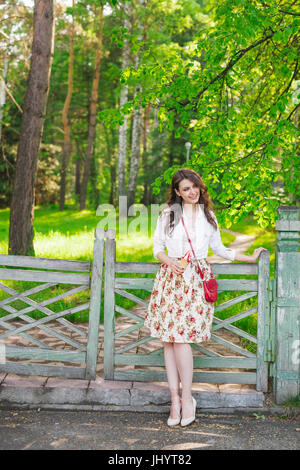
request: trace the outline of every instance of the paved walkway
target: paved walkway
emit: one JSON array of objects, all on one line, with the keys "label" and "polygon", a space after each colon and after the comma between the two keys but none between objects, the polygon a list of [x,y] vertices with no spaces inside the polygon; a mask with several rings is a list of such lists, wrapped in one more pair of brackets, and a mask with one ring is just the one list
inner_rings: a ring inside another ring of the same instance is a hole
[{"label": "paved walkway", "polygon": [[[112,451],[101,456],[101,464],[107,458],[115,457],[121,450],[132,451],[125,455],[136,456],[138,450],[160,451],[159,454],[169,455],[167,451],[175,451],[178,455],[184,451],[188,455],[190,451],[207,450],[256,450],[260,449],[291,450],[299,449],[300,425],[300,417],[293,419],[249,414],[245,416],[236,415],[197,414],[196,422],[185,428],[178,426],[170,428],[166,425],[167,414],[112,412],[103,411],[99,412],[75,411],[64,412],[54,411],[11,410],[7,411],[0,410],[0,449],[21,450],[69,450],[73,449],[84,450],[108,450]],[[152,454],[149,461],[141,464],[130,462],[134,467],[147,468],[153,467]],[[190,464],[199,465],[202,454],[197,453],[192,453]],[[148,452],[144,458],[149,459]]]}]

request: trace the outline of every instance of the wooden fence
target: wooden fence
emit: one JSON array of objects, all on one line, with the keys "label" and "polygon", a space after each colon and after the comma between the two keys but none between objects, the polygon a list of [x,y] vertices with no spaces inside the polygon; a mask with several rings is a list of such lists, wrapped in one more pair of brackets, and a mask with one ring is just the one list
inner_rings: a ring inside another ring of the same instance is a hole
[{"label": "wooden fence", "polygon": [[[208,345],[192,345],[199,354],[194,356],[194,368],[213,369],[194,373],[194,380],[200,382],[250,384],[256,384],[257,390],[266,391],[268,384],[268,364],[266,353],[269,336],[270,298],[269,269],[270,257],[269,252],[262,252],[258,264],[211,264],[214,275],[225,275],[230,277],[218,279],[218,292],[233,292],[236,296],[216,307],[211,340]],[[134,331],[143,330],[144,316],[138,315],[116,303],[115,298],[117,294],[133,301],[147,309],[147,302],[131,292],[137,290],[152,291],[154,278],[136,277],[137,274],[156,274],[160,263],[152,263],[116,262],[116,243],[114,230],[108,230],[105,234],[105,254],[104,313],[104,375],[106,379],[153,381],[166,381],[166,374],[164,370],[156,370],[164,366],[163,349],[156,346],[137,354],[137,349],[150,342],[158,343],[144,331],[137,335],[138,339],[133,341],[129,338]],[[245,301],[251,298],[257,298],[256,305],[223,320],[219,319],[217,313]],[[253,315],[257,316],[257,334],[253,335],[235,326],[235,322]],[[235,336],[256,345],[256,354],[221,335],[222,330],[229,331]],[[133,321],[129,327],[116,332],[116,317],[119,313]],[[218,352],[218,348],[211,347],[215,342],[227,349],[227,354],[223,355]],[[128,342],[118,347],[118,339],[123,338],[128,334]],[[252,279],[240,278],[241,275],[254,277]],[[236,371],[225,371],[221,369],[233,369]],[[235,274],[239,278],[232,278]]]},{"label": "wooden fence", "polygon": [[[90,262],[46,259],[18,256],[0,255],[0,288],[3,294],[0,300],[0,372],[95,379],[97,361],[104,361],[104,375],[106,379],[125,380],[158,381],[166,380],[162,347],[144,329],[144,316],[159,263],[132,263],[116,262],[116,243],[114,230],[96,231],[92,267]],[[211,341],[206,344],[194,345],[195,381],[221,383],[255,384],[258,391],[268,391],[268,377],[272,377],[274,394],[277,404],[300,394],[300,298],[299,207],[283,206],[278,209],[279,219],[276,223],[277,243],[275,278],[270,280],[270,252],[261,253],[258,264],[212,264],[212,268],[218,279],[219,293],[230,293],[231,297],[216,306]],[[99,326],[104,256],[105,252],[104,312],[104,357],[98,357],[99,341]],[[237,326],[238,322],[249,317],[256,317],[257,327],[255,335]],[[88,312],[88,328],[70,321],[68,316],[83,311]],[[130,300],[140,307],[139,313],[118,303],[115,298]],[[220,313],[238,305],[239,311],[220,318]],[[64,346],[57,348],[48,341],[49,336]],[[256,303],[246,308],[242,304],[255,299]],[[84,301],[79,301],[82,291],[88,291]],[[143,298],[137,293],[144,290]],[[72,302],[72,295],[78,297]]]},{"label": "wooden fence", "polygon": [[[30,374],[50,376],[62,376],[76,378],[95,378],[98,347],[98,335],[101,300],[104,240],[96,237],[94,243],[92,274],[90,262],[38,258],[25,256],[0,255],[0,288],[5,294],[0,303],[0,341],[5,347],[6,361],[0,364],[0,371],[21,374]],[[83,311],[88,311],[88,331],[82,327],[68,320],[68,316]],[[88,302],[80,302],[77,297],[73,301],[74,307],[68,307],[74,297],[87,290]],[[52,345],[53,340],[59,340],[60,348],[56,349]],[[43,301],[37,300],[42,295]],[[9,286],[13,280],[13,287]]]}]

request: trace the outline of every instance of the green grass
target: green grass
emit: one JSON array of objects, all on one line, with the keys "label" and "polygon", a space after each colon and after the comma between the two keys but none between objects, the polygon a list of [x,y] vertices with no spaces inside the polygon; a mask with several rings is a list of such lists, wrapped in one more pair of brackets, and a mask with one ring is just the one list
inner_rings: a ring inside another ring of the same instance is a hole
[{"label": "green grass", "polygon": [[[95,228],[99,219],[94,212],[85,210],[81,212],[70,210],[61,212],[56,209],[45,208],[38,208],[35,210],[34,227],[34,240],[35,256],[47,258],[79,260],[92,260],[93,241]],[[2,254],[8,254],[9,209],[0,210],[0,250]]]},{"label": "green grass", "polygon": [[285,402],[284,402],[283,406],[290,409],[299,409],[300,411],[300,395],[298,395],[294,397],[289,399]]},{"label": "green grass", "polygon": [[[35,256],[49,258],[77,260],[92,260],[94,233],[95,229],[102,218],[96,216],[94,211],[85,210],[80,212],[76,210],[66,210],[61,212],[57,209],[49,208],[36,208],[34,219],[34,242]],[[126,238],[120,237],[117,229],[117,240],[118,238],[116,257],[117,261],[155,261],[152,255],[152,238],[144,228],[143,218],[141,221],[141,233],[132,234]],[[9,209],[2,209],[0,212],[0,252],[3,254],[8,254],[9,217]],[[226,233],[222,233],[222,239],[225,244],[231,243],[235,238],[231,235]],[[130,227],[133,218],[128,218],[128,226]]]},{"label": "green grass", "polygon": [[[87,210],[80,212],[76,210],[69,209],[62,212],[54,208],[42,208],[38,207],[35,211],[34,225],[35,229],[34,247],[36,257],[76,260],[85,260],[92,261],[93,250],[94,230],[101,219],[95,215],[94,211]],[[116,260],[127,262],[158,262],[152,256],[152,238],[141,217],[141,233],[134,233],[127,237],[119,237],[117,231],[117,239]],[[249,234],[254,234],[258,237],[246,254],[252,254],[254,247],[263,246],[271,250],[272,272],[273,270],[275,245],[275,231],[268,230],[258,227],[251,217],[247,217],[241,222],[232,226],[231,230]],[[9,209],[0,210],[0,252],[5,255],[8,251]],[[67,298],[49,306],[50,309],[56,312],[88,301],[90,292],[87,290],[71,298]],[[254,305],[256,299],[250,299],[217,314],[219,318],[224,319]],[[256,319],[254,315],[235,323],[236,326],[256,336]],[[40,302],[51,296],[58,295],[64,291],[63,286],[55,286],[49,290],[30,297]],[[6,281],[6,284],[19,291],[26,290],[38,284],[32,283]],[[88,321],[88,311],[67,316],[69,320],[76,322],[83,322]],[[135,305],[135,303],[116,294],[116,303],[124,308],[129,309]],[[242,294],[242,292],[226,292],[219,295],[218,304]],[[222,242],[228,246],[234,239],[232,235],[221,231]],[[149,297],[150,293],[143,290],[127,290],[144,299]],[[19,310],[26,306],[23,302],[17,301],[12,305]],[[35,319],[44,315],[36,311],[31,314]],[[155,277],[150,274],[134,274],[138,277]],[[236,278],[251,278],[251,276],[225,276]],[[103,296],[102,294],[101,318],[103,322]],[[0,298],[10,297],[2,291]],[[133,218],[129,218],[128,222],[129,228]],[[128,276],[128,274],[119,274],[119,276]],[[210,249],[208,255],[213,254]],[[6,313],[2,311],[1,316]]]}]

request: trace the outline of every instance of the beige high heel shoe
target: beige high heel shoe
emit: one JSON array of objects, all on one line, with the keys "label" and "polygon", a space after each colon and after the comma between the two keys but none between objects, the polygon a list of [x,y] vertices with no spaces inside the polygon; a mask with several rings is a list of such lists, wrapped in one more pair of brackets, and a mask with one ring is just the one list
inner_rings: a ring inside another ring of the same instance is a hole
[{"label": "beige high heel shoe", "polygon": [[[168,426],[174,426],[179,424],[181,420],[181,400],[180,397],[176,404],[175,408],[177,408],[176,411],[178,411],[178,415],[180,415],[176,418],[171,418],[169,417],[167,422]],[[172,404],[175,405],[175,403]]]},{"label": "beige high heel shoe", "polygon": [[196,408],[197,404],[195,399],[192,397],[194,409],[194,413],[191,417],[184,419],[181,420],[181,426],[186,426],[190,424],[194,421],[195,421]]}]

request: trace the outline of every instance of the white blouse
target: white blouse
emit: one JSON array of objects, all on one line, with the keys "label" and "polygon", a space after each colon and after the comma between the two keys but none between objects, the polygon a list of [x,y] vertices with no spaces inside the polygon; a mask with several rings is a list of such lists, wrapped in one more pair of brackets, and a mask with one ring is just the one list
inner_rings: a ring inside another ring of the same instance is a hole
[{"label": "white blouse", "polygon": [[[222,243],[218,223],[215,215],[211,210],[210,212],[217,224],[217,230],[209,223],[201,206],[199,206],[199,210],[194,219],[194,229],[193,229],[183,207],[183,218],[195,252],[196,258],[200,259],[207,257],[209,246],[215,254],[231,261],[235,259],[236,250],[225,247]],[[191,248],[187,238],[186,233],[181,220],[175,226],[171,236],[165,233],[166,224],[169,223],[169,217],[170,209],[166,207],[158,218],[153,240],[153,254],[155,259],[157,259],[157,253],[164,251],[167,247],[168,256],[178,258],[183,256]]]}]

